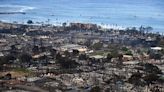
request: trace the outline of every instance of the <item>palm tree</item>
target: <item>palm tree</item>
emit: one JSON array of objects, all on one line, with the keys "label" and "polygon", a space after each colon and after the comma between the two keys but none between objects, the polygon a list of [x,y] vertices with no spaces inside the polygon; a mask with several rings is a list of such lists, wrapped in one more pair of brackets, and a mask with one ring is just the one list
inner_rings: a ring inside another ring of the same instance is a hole
[{"label": "palm tree", "polygon": [[153,30],[153,28],[149,26],[144,29],[146,29],[146,33],[148,33]]},{"label": "palm tree", "polygon": [[63,25],[62,26],[64,30],[65,30],[67,23],[65,22],[61,24]]},{"label": "palm tree", "polygon": [[145,29],[141,24],[141,27],[139,27],[140,35],[143,35],[145,33]]},{"label": "palm tree", "polygon": [[47,21],[49,26],[50,20],[49,18]]},{"label": "palm tree", "polygon": [[65,28],[67,24],[65,21],[63,24],[62,22],[62,26]]}]

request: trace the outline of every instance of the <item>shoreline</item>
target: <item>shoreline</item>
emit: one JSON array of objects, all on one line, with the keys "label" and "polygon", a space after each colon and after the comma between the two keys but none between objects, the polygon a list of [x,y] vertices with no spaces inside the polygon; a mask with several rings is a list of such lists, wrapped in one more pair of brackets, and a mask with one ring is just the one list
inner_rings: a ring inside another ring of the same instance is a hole
[{"label": "shoreline", "polygon": [[[75,24],[90,25],[97,25],[95,26],[102,28],[100,29],[109,30],[122,30],[126,31],[127,29],[131,29],[130,30],[134,28],[139,31],[139,28],[142,27],[146,28],[146,27],[141,25],[140,27],[134,27],[136,26],[130,27],[126,27],[120,26],[116,24],[110,25],[112,24],[105,24],[101,23],[103,24],[96,23],[82,22],[59,22],[60,24],[61,25],[57,24],[50,23],[40,22],[36,22],[29,24],[27,22],[23,23],[20,23],[16,21],[10,22],[5,21],[1,20],[0,19],[0,23],[5,24],[13,25],[17,26],[18,25],[33,26],[49,26],[54,27],[52,26],[59,27],[63,27],[63,25],[64,23],[66,27],[72,26],[71,25],[72,23]],[[158,32],[160,31],[157,32],[153,30],[154,31],[152,31],[149,33],[156,34],[164,35],[163,32]],[[147,26],[147,27],[151,27],[152,28],[151,26]]]},{"label": "shoreline", "polygon": [[[58,26],[62,26],[63,23],[66,23],[67,25],[67,26],[71,24],[72,23],[88,24],[94,24],[98,26],[100,26],[105,29],[109,29],[120,30],[125,30],[127,28],[134,28],[132,27],[138,28],[136,26],[132,26],[126,27],[115,24],[109,24],[99,23],[85,22],[65,22],[51,23],[39,22],[35,22],[31,24],[27,24],[27,22],[21,22],[15,21],[11,22],[4,20],[0,20],[0,23],[13,24],[14,24],[18,25],[16,24],[21,25],[33,25],[40,26],[45,25]],[[120,28],[122,29],[119,29]]]}]

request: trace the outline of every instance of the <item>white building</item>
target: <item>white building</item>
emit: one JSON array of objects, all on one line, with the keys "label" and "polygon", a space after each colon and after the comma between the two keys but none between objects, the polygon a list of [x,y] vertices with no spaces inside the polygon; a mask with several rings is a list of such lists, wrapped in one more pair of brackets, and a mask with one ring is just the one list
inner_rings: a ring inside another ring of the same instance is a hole
[{"label": "white building", "polygon": [[86,46],[83,46],[75,44],[66,44],[68,45],[61,46],[60,49],[62,51],[67,51],[72,52],[74,50],[78,50],[80,52],[86,52],[88,50]]}]

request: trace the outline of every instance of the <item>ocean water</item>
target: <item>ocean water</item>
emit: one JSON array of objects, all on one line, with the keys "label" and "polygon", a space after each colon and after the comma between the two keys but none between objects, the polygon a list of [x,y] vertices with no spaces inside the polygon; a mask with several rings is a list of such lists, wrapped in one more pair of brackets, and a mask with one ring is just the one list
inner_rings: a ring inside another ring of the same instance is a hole
[{"label": "ocean water", "polygon": [[18,21],[18,23],[26,23],[26,21],[30,19],[34,21],[35,22],[41,22],[48,23],[59,24],[62,22],[78,22],[91,23],[106,24],[113,25],[117,25],[125,27],[131,27],[133,26],[138,27],[142,25],[145,26],[150,26],[154,28],[153,32],[164,32],[164,0],[0,0],[0,13],[9,12],[24,12],[27,14],[0,14],[0,20],[9,22]]}]

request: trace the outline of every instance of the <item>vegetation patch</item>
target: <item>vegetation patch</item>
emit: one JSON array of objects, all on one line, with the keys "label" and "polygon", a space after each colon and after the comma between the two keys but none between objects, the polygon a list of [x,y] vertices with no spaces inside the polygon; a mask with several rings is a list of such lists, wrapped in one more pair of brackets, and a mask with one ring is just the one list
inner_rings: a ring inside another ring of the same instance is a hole
[{"label": "vegetation patch", "polygon": [[30,73],[31,71],[27,69],[23,68],[14,68],[13,70],[16,72],[21,72],[26,73]]}]

